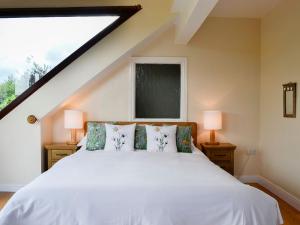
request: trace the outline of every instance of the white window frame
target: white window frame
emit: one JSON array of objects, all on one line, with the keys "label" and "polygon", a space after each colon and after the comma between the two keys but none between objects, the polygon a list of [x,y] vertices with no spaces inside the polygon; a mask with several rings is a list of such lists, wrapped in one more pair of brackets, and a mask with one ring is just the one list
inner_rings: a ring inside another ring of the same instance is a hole
[{"label": "white window frame", "polygon": [[[187,59],[184,57],[132,57],[130,68],[131,80],[130,78],[131,88],[131,97],[130,118],[128,118],[132,121],[155,121],[178,122],[182,122],[187,121]],[[135,118],[135,95],[136,85],[135,87],[136,73],[135,68],[138,63],[161,64],[180,64],[181,68],[181,82],[180,87],[181,91],[180,96],[180,118],[153,118]]]}]

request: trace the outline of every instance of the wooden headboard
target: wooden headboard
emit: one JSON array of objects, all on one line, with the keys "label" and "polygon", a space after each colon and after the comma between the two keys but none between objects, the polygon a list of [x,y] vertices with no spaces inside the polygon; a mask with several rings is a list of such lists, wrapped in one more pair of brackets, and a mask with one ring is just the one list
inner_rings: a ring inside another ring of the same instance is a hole
[{"label": "wooden headboard", "polygon": [[[153,125],[157,126],[168,125],[187,126],[191,126],[192,130],[192,135],[194,142],[195,146],[197,146],[197,123],[195,122],[133,122],[113,121],[114,124],[123,125],[134,124],[132,123],[141,124]],[[84,125],[84,130],[86,134],[87,128],[87,122],[92,122],[107,123],[111,123],[111,121],[86,121]]]}]

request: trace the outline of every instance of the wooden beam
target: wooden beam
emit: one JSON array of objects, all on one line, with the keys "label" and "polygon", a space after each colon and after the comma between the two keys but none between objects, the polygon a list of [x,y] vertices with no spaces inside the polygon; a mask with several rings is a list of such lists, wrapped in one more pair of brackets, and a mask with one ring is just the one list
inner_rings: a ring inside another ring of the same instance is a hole
[{"label": "wooden beam", "polygon": [[179,13],[179,17],[177,23],[177,31],[175,39],[175,44],[188,44],[188,43],[201,26],[212,10],[218,2],[220,0],[192,0],[194,1],[175,0],[173,6],[173,11]]}]

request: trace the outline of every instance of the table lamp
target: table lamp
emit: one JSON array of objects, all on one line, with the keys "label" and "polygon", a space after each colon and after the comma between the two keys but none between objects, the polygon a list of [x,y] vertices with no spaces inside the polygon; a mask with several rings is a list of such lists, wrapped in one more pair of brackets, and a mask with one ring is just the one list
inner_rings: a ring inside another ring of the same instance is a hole
[{"label": "table lamp", "polygon": [[215,130],[219,130],[222,129],[222,112],[220,111],[204,111],[204,129],[209,130],[210,130],[210,142],[206,142],[205,144],[210,145],[217,145],[220,143],[215,141]]},{"label": "table lamp", "polygon": [[76,135],[76,129],[82,129],[83,127],[83,115],[81,111],[77,110],[65,110],[64,113],[64,127],[71,130],[71,141],[66,143],[69,144],[77,144]]}]

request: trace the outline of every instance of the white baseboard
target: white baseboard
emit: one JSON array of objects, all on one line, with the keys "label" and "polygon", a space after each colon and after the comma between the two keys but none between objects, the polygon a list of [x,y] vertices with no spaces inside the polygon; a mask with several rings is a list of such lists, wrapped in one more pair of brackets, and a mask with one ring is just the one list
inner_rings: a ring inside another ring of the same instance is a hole
[{"label": "white baseboard", "polygon": [[0,192],[15,192],[17,191],[25,185],[12,185],[4,184],[0,184]]},{"label": "white baseboard", "polygon": [[257,175],[249,175],[251,176],[245,175],[247,176],[242,176],[238,178],[241,182],[246,183],[257,183],[267,189],[271,192],[276,195],[283,200],[295,208],[299,211],[300,211],[300,199],[293,195],[288,192],[279,186],[275,184],[269,180],[261,176]]}]

